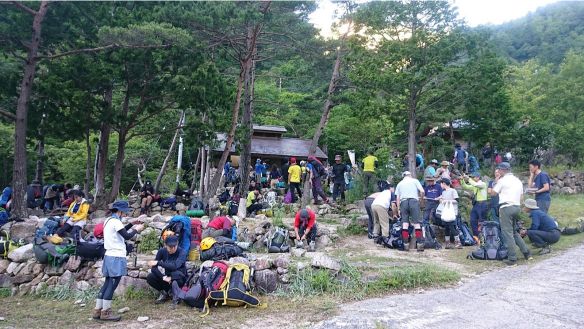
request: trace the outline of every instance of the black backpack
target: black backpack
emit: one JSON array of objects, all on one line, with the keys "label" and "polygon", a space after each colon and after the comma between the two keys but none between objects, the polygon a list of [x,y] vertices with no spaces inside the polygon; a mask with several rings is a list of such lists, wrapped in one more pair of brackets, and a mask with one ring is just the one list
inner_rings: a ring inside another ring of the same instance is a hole
[{"label": "black backpack", "polygon": [[311,163],[314,170],[313,174],[314,176],[319,178],[327,176],[326,175],[326,171],[323,165],[316,161],[312,161]]},{"label": "black backpack", "polygon": [[102,259],[105,254],[104,241],[96,238],[90,233],[85,239],[81,239],[77,242],[76,251],[76,255],[80,257],[85,260],[95,260]]},{"label": "black backpack", "polygon": [[280,227],[276,227],[269,236],[267,240],[268,253],[284,253],[289,252],[290,248],[288,241],[289,237],[288,232]]},{"label": "black backpack", "polygon": [[404,244],[401,233],[402,229],[402,223],[399,221],[392,225],[389,237],[379,237],[381,243],[384,247],[393,249],[404,250]]},{"label": "black backpack", "polygon": [[230,191],[226,190],[224,192],[219,195],[218,199],[221,204],[223,204],[227,202],[230,198],[231,197],[229,192]]},{"label": "black backpack", "polygon": [[460,216],[458,216],[456,222],[457,220],[457,225],[459,229],[459,235],[460,241],[463,246],[471,246],[476,245],[476,241],[474,240],[472,232],[466,222],[464,222]]},{"label": "black backpack", "polygon": [[483,223],[480,234],[481,242],[481,246],[469,254],[467,258],[471,259],[494,260],[502,260],[507,258],[507,249],[500,237],[500,228],[498,223],[493,221],[488,221]]},{"label": "black backpack", "polygon": [[229,260],[229,258],[234,257],[241,256],[244,252],[242,248],[237,245],[233,242],[215,242],[212,247],[207,250],[200,252],[200,260],[203,261],[211,260],[216,261],[225,260]]},{"label": "black backpack", "polygon": [[423,225],[424,247],[424,248],[429,249],[434,249],[438,250],[442,248],[442,245],[437,241],[436,236],[434,231],[429,223],[424,223]]}]

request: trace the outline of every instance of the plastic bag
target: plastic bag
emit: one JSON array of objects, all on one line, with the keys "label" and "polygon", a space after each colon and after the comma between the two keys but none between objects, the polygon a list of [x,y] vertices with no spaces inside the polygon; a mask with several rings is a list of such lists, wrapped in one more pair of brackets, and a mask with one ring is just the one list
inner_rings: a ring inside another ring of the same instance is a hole
[{"label": "plastic bag", "polygon": [[284,202],[285,204],[289,204],[292,203],[292,196],[291,191],[288,191],[285,196],[284,198]]},{"label": "plastic bag", "polygon": [[441,220],[445,222],[452,222],[456,220],[456,214],[453,202],[449,201],[445,201],[444,204],[441,215]]}]

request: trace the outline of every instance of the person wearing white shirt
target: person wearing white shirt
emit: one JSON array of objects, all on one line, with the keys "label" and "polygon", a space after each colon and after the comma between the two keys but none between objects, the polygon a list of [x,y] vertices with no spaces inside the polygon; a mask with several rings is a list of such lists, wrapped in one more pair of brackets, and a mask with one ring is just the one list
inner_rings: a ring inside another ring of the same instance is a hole
[{"label": "person wearing white shirt", "polygon": [[[410,171],[406,171],[402,174],[403,178],[397,185],[395,191],[397,198],[398,210],[401,216],[402,224],[402,236],[404,247],[404,251],[409,251],[410,247],[417,247],[417,251],[424,251],[424,241],[421,226],[422,214],[420,208],[419,198],[424,195],[424,190],[420,183],[417,179],[411,177]],[[415,233],[414,237],[410,240],[409,229],[409,224],[413,224]]]},{"label": "person wearing white shirt", "polygon": [[371,207],[373,218],[373,235],[376,243],[381,244],[382,240],[379,238],[385,237],[389,237],[390,218],[388,212],[390,208],[391,204],[392,193],[389,185],[385,190],[379,193],[375,198],[371,205]]},{"label": "person wearing white shirt", "polygon": [[516,249],[518,246],[527,261],[532,258],[529,250],[519,233],[514,230],[515,225],[520,218],[519,215],[521,211],[520,205],[523,192],[523,185],[521,181],[511,173],[511,165],[507,162],[502,162],[497,165],[495,173],[496,183],[491,192],[491,195],[499,195],[499,213],[501,230],[503,241],[507,246],[508,250],[508,258],[504,262],[511,267],[517,263],[517,256]]}]

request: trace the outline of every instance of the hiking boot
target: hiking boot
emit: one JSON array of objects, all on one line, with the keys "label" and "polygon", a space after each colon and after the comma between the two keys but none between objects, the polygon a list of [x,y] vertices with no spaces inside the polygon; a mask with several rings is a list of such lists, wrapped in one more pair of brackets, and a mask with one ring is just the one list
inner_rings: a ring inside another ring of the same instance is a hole
[{"label": "hiking boot", "polygon": [[382,238],[382,236],[372,236],[372,240],[373,239],[375,244],[377,244],[381,245],[383,241]]},{"label": "hiking boot", "polygon": [[110,309],[102,310],[101,309],[100,317],[99,319],[103,321],[120,321],[122,316],[116,315],[113,313],[111,307]]},{"label": "hiking boot", "polygon": [[548,246],[544,246],[539,252],[539,255],[542,255],[547,254],[551,252],[551,248],[548,244]]},{"label": "hiking boot", "polygon": [[155,300],[155,304],[161,304],[165,302],[169,299],[169,296],[167,292],[164,291],[160,293],[159,297]]},{"label": "hiking boot", "polygon": [[94,309],[93,312],[92,318],[95,320],[99,320],[101,316],[101,310],[103,309]]},{"label": "hiking boot", "polygon": [[411,236],[410,238],[408,250],[412,250],[416,249],[417,244],[417,240],[415,236]]},{"label": "hiking boot", "polygon": [[178,299],[173,299],[171,305],[170,303],[169,308],[173,310],[176,309],[180,302],[180,300]]},{"label": "hiking boot", "polygon": [[523,254],[526,261],[531,260],[533,260],[533,256],[532,258],[531,253],[529,250],[528,252]]},{"label": "hiking boot", "polygon": [[424,252],[425,245],[424,244],[424,239],[419,239],[421,240],[417,241],[417,251],[420,252]]},{"label": "hiking boot", "polygon": [[451,242],[447,241],[445,243],[445,249],[454,249],[454,245]]},{"label": "hiking boot", "polygon": [[508,266],[516,266],[517,264],[517,260],[512,260],[506,259],[502,262]]},{"label": "hiking boot", "polygon": [[455,240],[454,247],[457,249],[463,249],[463,247],[461,243],[460,238],[457,236],[455,236]]},{"label": "hiking boot", "polygon": [[410,248],[410,246],[408,242],[406,241],[404,241],[403,244],[403,251],[408,252]]},{"label": "hiking boot", "polygon": [[368,239],[374,239],[374,235],[370,233],[368,233]]}]

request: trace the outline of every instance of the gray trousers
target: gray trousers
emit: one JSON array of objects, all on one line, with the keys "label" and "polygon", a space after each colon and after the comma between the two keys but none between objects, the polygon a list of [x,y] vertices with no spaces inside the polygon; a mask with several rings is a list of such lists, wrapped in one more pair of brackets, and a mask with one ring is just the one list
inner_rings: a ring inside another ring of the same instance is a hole
[{"label": "gray trousers", "polygon": [[400,202],[400,214],[402,223],[408,222],[412,224],[420,223],[422,220],[422,216],[420,207],[419,200],[411,198],[409,199],[405,199]]},{"label": "gray trousers", "polygon": [[370,187],[371,183],[375,181],[375,174],[372,172],[364,171],[363,174],[363,192],[365,195],[369,195],[370,193]]},{"label": "gray trousers", "polygon": [[364,206],[366,210],[368,217],[368,234],[372,235],[373,233],[373,215],[371,207],[373,202],[376,199],[374,198],[366,198],[364,202]]},{"label": "gray trousers", "polygon": [[503,240],[508,249],[508,260],[517,260],[516,246],[517,246],[524,255],[530,251],[524,241],[518,232],[516,232],[514,228],[519,218],[520,211],[521,211],[519,206],[513,205],[515,206],[508,206],[500,209],[499,213],[500,217],[500,223]]}]

